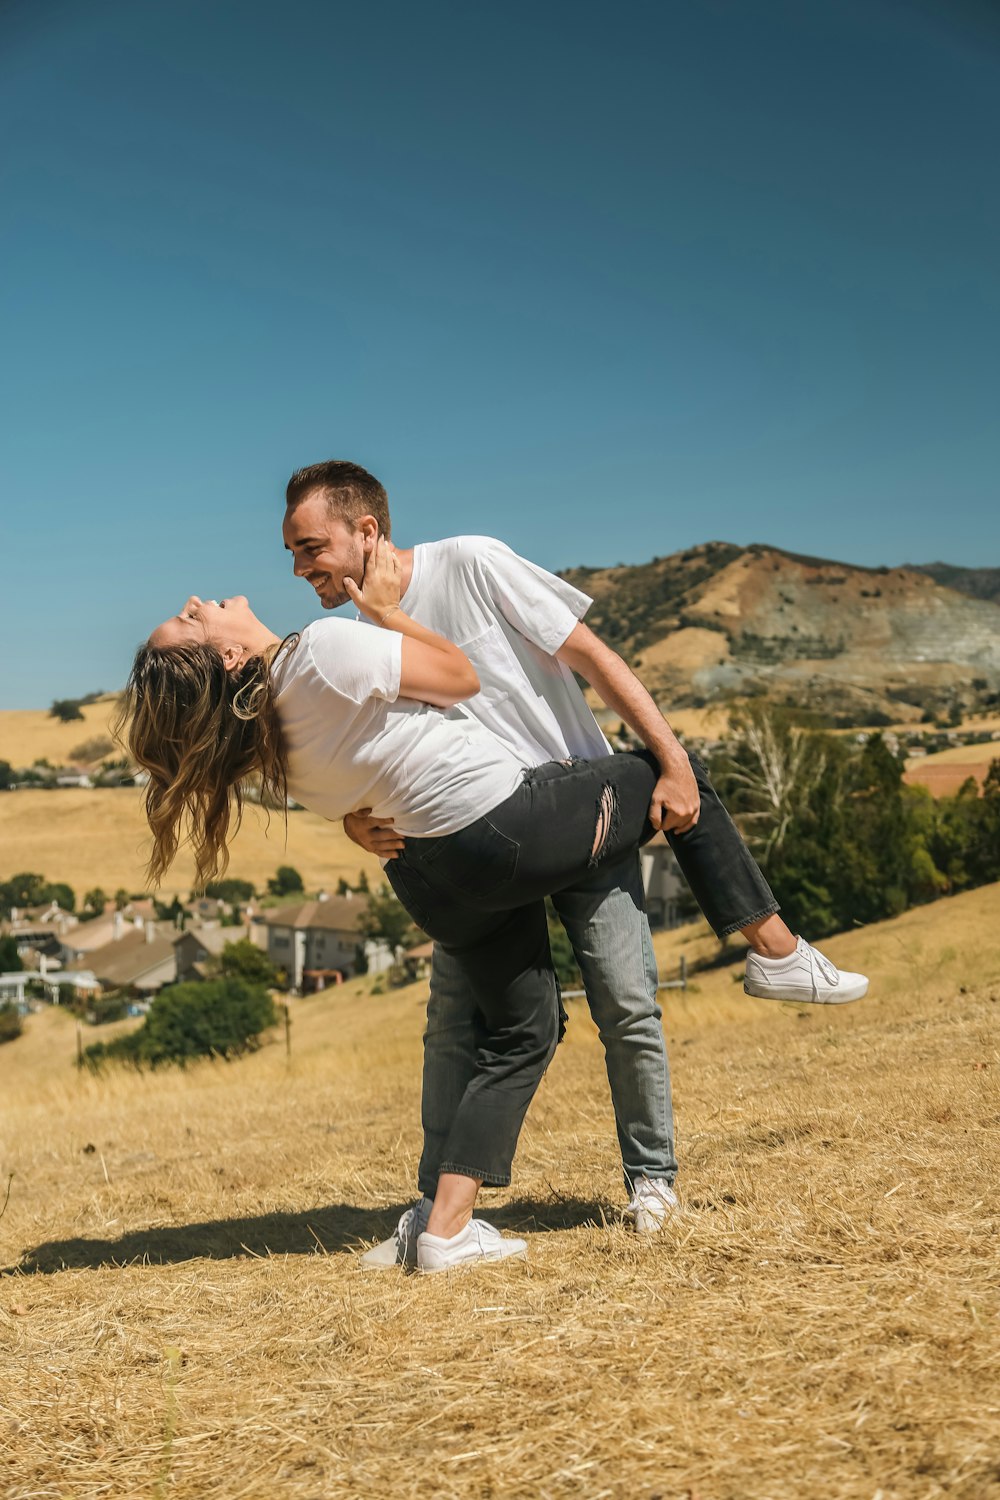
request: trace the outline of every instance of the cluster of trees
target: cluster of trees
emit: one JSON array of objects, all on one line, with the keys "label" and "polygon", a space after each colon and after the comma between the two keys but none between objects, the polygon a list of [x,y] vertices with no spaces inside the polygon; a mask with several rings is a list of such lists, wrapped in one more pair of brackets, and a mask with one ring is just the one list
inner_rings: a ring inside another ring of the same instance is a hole
[{"label": "cluster of trees", "polygon": [[[0,918],[8,918],[13,907],[20,908],[42,906],[54,901],[65,911],[76,912],[76,892],[66,882],[53,882],[37,872],[22,872],[0,883]],[[110,897],[101,887],[94,887],[85,893],[79,915],[84,920],[103,913],[109,900],[113,900],[118,911],[124,909],[132,899],[139,899],[121,887]]]},{"label": "cluster of trees", "polygon": [[75,699],[54,700],[49,711],[49,716],[56,718],[63,722],[68,722],[83,719],[82,708],[99,700],[104,694],[104,690],[99,690]]},{"label": "cluster of trees", "polygon": [[[100,788],[118,788],[135,784],[126,757],[107,755],[105,751],[114,747],[108,737],[97,737],[77,745],[70,753],[71,765],[53,765],[46,757],[38,758],[29,766],[13,767],[9,761],[0,760],[0,790],[20,788],[39,790],[56,790],[62,777],[71,772],[74,776],[80,762],[88,762],[87,779],[90,786]],[[92,763],[103,755],[99,767]]]},{"label": "cluster of trees", "polygon": [[903,764],[876,734],[861,747],[842,738],[801,729],[773,710],[755,709],[738,724],[738,738],[713,764],[713,777],[720,794],[740,824],[779,899],[788,924],[817,937],[896,915],[914,905],[1000,879],[1000,761],[994,761],[981,794],[972,779],[953,797],[935,799],[923,788],[904,785]]},{"label": "cluster of trees", "polygon": [[[12,908],[36,907],[54,901],[66,911],[76,912],[77,893],[66,882],[51,882],[37,872],[22,872],[0,883],[0,918],[8,918]],[[79,915],[84,919],[102,914],[111,899],[118,910],[122,910],[134,899],[143,899],[143,894],[134,895],[121,887],[110,896],[103,888],[95,887],[85,893]],[[205,894],[236,906],[254,898],[257,892],[252,882],[236,878],[227,878],[208,884]],[[278,866],[275,876],[267,881],[267,895],[282,898],[305,893],[301,874],[292,866]],[[154,907],[158,919],[173,921],[179,914],[184,915],[184,906],[177,897],[167,904],[154,899]],[[368,889],[365,884],[355,889]]]},{"label": "cluster of trees", "polygon": [[31,872],[21,872],[0,883],[0,917],[9,918],[12,908],[32,907],[55,901],[65,910],[74,911],[76,902],[76,894],[70,886],[61,882],[50,882],[42,875]]},{"label": "cluster of trees", "polygon": [[266,988],[242,978],[224,976],[219,979],[174,985],[165,989],[155,998],[141,1027],[110,1042],[97,1042],[84,1049],[83,1062],[96,1071],[109,1061],[124,1062],[136,1068],[155,1068],[168,1064],[184,1064],[204,1056],[231,1060],[259,1047],[263,1033],[277,1022],[277,1011]]}]

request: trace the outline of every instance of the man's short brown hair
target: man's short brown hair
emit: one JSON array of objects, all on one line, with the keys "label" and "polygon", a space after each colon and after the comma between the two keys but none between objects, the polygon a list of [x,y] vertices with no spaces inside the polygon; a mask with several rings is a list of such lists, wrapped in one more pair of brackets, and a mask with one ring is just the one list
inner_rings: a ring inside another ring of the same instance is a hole
[{"label": "man's short brown hair", "polygon": [[358,464],[347,461],[330,460],[302,468],[293,474],[286,487],[286,507],[293,508],[314,492],[321,491],[326,501],[329,514],[349,522],[371,514],[378,522],[380,533],[388,539],[392,535],[387,493],[377,479]]}]

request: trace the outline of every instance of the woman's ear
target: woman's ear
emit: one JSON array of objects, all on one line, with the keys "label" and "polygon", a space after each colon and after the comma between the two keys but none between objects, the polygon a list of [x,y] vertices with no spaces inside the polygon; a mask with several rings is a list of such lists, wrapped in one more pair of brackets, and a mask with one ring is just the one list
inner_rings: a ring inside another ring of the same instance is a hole
[{"label": "woman's ear", "polygon": [[229,673],[237,670],[244,660],[246,655],[246,648],[232,644],[222,648],[221,653],[225,669]]}]

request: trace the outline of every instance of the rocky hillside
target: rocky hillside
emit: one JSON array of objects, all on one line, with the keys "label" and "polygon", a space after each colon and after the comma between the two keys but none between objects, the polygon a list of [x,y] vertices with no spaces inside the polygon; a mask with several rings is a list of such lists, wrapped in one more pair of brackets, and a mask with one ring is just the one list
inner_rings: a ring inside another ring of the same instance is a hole
[{"label": "rocky hillside", "polygon": [[[714,541],[640,566],[568,570],[564,576],[596,600],[588,621],[637,668],[656,696],[679,708],[759,695],[847,722],[917,720],[926,712],[941,713],[956,705],[968,709],[994,702],[1000,690],[1000,603],[990,597],[972,597],[936,580],[930,568],[867,568],[796,555],[765,545],[738,546]],[[985,575],[996,570],[956,570]]]},{"label": "rocky hillside", "polygon": [[1000,568],[964,568],[938,562],[919,566],[916,570],[926,574],[947,587],[977,598],[1000,600]]}]

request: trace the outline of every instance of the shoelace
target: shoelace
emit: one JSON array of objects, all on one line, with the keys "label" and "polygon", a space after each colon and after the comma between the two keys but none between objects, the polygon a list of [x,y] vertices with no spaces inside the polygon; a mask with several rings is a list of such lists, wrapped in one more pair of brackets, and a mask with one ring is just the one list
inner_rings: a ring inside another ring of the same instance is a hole
[{"label": "shoelace", "polygon": [[807,948],[811,982],[814,994],[818,993],[820,986],[818,980],[820,975],[828,982],[831,987],[835,987],[839,984],[840,974],[835,965],[819,951],[808,944]]},{"label": "shoelace", "polygon": [[419,1221],[420,1217],[420,1210],[419,1205],[413,1205],[404,1211],[398,1222],[396,1232],[397,1240],[405,1246],[411,1239],[415,1241],[421,1230]]},{"label": "shoelace", "polygon": [[624,1212],[635,1212],[642,1208],[648,1208],[654,1211],[656,1207],[660,1207],[666,1211],[670,1211],[675,1208],[677,1203],[676,1196],[670,1188],[662,1188],[647,1178],[642,1185],[634,1189],[632,1198]]},{"label": "shoelace", "polygon": [[480,1249],[484,1249],[487,1242],[498,1240],[502,1237],[500,1231],[494,1226],[486,1221],[474,1219],[470,1223],[476,1226],[476,1233]]}]

